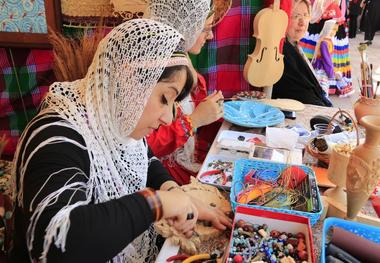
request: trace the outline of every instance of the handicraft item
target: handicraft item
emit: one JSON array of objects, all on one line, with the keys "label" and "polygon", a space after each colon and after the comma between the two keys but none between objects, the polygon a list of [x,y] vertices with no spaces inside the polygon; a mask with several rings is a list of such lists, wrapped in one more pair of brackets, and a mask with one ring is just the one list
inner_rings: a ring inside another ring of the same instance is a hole
[{"label": "handicraft item", "polygon": [[263,99],[261,102],[268,105],[278,108],[285,111],[290,111],[295,112],[302,111],[305,109],[305,105],[302,103],[296,100],[292,99]]},{"label": "handicraft item", "polygon": [[232,178],[233,161],[225,161],[217,159],[214,160],[207,164],[207,170],[201,173],[198,177],[199,180],[204,183],[211,184],[217,186],[227,187],[229,188],[231,186]]},{"label": "handicraft item", "polygon": [[360,145],[353,150],[347,168],[347,177],[346,181],[347,197],[347,218],[353,221],[360,210],[367,201],[370,195],[378,183],[380,176],[380,116],[369,115],[364,117],[360,120],[366,131],[366,136],[364,144]]},{"label": "handicraft item", "polygon": [[274,229],[270,229],[267,224],[252,224],[241,219],[236,222],[232,236],[230,253],[227,262],[303,262],[308,260],[307,248],[304,234],[300,232],[298,233],[291,233],[281,232]]},{"label": "handicraft item", "polygon": [[[334,153],[334,147],[328,143],[327,142],[323,137],[323,134],[322,136],[318,136],[309,142],[306,147],[307,152],[312,156],[322,162],[328,165],[330,162],[331,158],[331,154],[328,153]],[[333,121],[337,119],[338,116],[344,116],[350,119],[351,119],[351,123],[356,132],[356,145],[359,145],[359,131],[356,123],[353,118],[348,112],[343,110],[338,110],[333,116],[330,121],[326,130],[328,130],[327,131],[325,135],[329,135],[335,129],[332,129]]]},{"label": "handicraft item", "polygon": [[363,44],[358,47],[358,49],[361,55],[361,84],[359,81],[359,85],[361,92],[361,96],[356,102],[354,106],[354,110],[357,121],[361,124],[361,117],[368,115],[380,115],[380,99],[376,97],[377,87],[375,91],[373,87],[372,65],[368,61],[366,51],[367,45]]},{"label": "handicraft item", "polygon": [[[155,230],[164,237],[170,240],[171,243],[180,246],[183,252],[190,254],[194,254],[198,252],[202,242],[218,237],[224,233],[216,229],[207,222],[198,221],[194,230],[195,234],[190,238],[186,238],[183,234],[178,232],[175,228],[169,225],[166,220],[161,220],[155,223]],[[203,184],[194,178],[191,178],[191,184],[181,186],[181,189],[187,194],[204,202],[212,207],[218,208],[227,214],[231,212],[231,207],[229,201],[221,195],[217,188],[209,185]]]},{"label": "handicraft item", "polygon": [[250,54],[244,67],[244,78],[252,85],[258,87],[263,87],[270,86],[277,82],[281,77],[284,69],[283,56],[280,52],[280,42],[285,36],[286,30],[288,23],[288,17],[285,11],[280,9],[280,0],[275,0],[273,6],[274,7],[261,9],[254,19],[253,25],[254,29],[254,34],[253,36],[256,40],[256,44],[254,52]]},{"label": "handicraft item", "polygon": [[283,122],[285,118],[284,114],[277,108],[271,107],[271,106],[254,101],[232,101],[224,103],[224,119],[232,123],[243,127],[256,128],[261,128],[269,126],[273,126],[279,124]]},{"label": "handicraft item", "polygon": [[248,91],[243,91],[239,92],[235,95],[238,99],[243,100],[247,100],[264,99],[266,96],[267,95],[263,92],[261,91],[252,90]]}]

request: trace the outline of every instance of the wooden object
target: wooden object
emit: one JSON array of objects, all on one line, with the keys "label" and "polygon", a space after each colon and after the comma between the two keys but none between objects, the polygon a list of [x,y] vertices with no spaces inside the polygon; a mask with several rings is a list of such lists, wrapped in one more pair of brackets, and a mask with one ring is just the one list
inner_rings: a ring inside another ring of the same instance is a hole
[{"label": "wooden object", "polygon": [[302,103],[296,100],[290,99],[263,99],[259,101],[270,106],[276,107],[282,110],[289,111],[296,111],[294,112],[302,111],[305,109],[305,105]]},{"label": "wooden object", "polygon": [[347,219],[355,220],[356,216],[367,200],[379,181],[380,175],[380,116],[372,115],[362,117],[361,122],[366,130],[366,136],[364,144],[360,145],[354,149],[351,155],[347,169],[346,190],[347,188]]},{"label": "wooden object", "polygon": [[260,87],[270,86],[277,82],[282,76],[284,67],[283,56],[280,52],[279,48],[281,39],[285,37],[286,30],[288,23],[288,17],[285,11],[284,11],[279,8],[280,4],[280,0],[275,0],[272,8],[264,8],[256,15],[253,23],[254,31],[254,36],[256,40],[256,45],[253,53],[249,55],[245,65],[243,74],[245,79],[253,86]]},{"label": "wooden object", "polygon": [[337,186],[336,187],[329,189],[325,191],[324,195],[328,196],[340,203],[345,204],[347,203],[346,194],[343,189],[346,187],[346,180],[347,168],[349,160],[350,155],[348,152],[347,154],[339,152],[336,147],[333,147],[332,152],[330,156],[330,160],[328,170],[328,179]]},{"label": "wooden object", "polygon": [[354,110],[355,116],[359,124],[361,124],[360,119],[361,121],[361,118],[367,115],[376,115],[380,116],[380,100],[378,97],[377,99],[369,98],[362,96],[355,102],[354,106]]}]

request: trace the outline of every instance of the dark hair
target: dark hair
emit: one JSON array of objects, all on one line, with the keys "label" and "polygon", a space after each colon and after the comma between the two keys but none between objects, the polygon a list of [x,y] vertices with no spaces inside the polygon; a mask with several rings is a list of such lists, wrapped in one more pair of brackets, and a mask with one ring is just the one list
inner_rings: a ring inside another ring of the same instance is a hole
[{"label": "dark hair", "polygon": [[177,96],[176,101],[179,102],[183,100],[190,93],[193,86],[193,77],[191,72],[188,66],[182,65],[178,65],[176,66],[166,67],[163,72],[158,81],[158,82],[164,79],[166,79],[170,78],[173,74],[179,71],[186,70],[186,81],[184,86],[180,94]]}]

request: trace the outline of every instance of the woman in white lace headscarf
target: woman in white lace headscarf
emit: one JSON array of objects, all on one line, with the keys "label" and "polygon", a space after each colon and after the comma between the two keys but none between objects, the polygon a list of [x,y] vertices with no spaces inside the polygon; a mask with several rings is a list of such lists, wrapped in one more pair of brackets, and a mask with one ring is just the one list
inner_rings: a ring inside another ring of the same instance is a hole
[{"label": "woman in white lace headscarf", "polygon": [[[206,155],[220,125],[216,121],[223,117],[223,96],[221,91],[208,95],[206,81],[202,75],[197,72],[191,67],[194,78],[194,86],[190,94],[180,102],[177,108],[177,115],[175,120],[172,124],[162,127],[150,134],[147,138],[148,143],[155,155],[159,158],[179,185],[189,184],[191,176],[196,176]],[[188,53],[198,55],[205,43],[213,38],[212,26],[216,23],[215,16],[218,21],[228,9],[213,5],[207,18],[203,29],[194,44],[188,51]],[[222,10],[217,13],[214,10]],[[221,3],[221,1],[214,3],[216,4]]]},{"label": "woman in white lace headscarf", "polygon": [[[173,28],[151,20],[140,19],[128,21],[113,29],[100,43],[92,63],[85,78],[74,82],[54,83],[50,88],[41,111],[28,126],[21,137],[14,161],[14,173],[17,178],[17,204],[15,214],[15,247],[12,258],[16,262],[35,261],[48,262],[151,262],[157,250],[151,223],[162,218],[170,218],[176,228],[186,235],[191,235],[197,218],[209,220],[217,227],[222,229],[230,222],[216,210],[207,209],[199,203],[195,203],[186,195],[178,191],[167,192],[169,188],[177,186],[165,172],[159,162],[154,160],[143,137],[161,125],[171,123],[174,102],[184,97],[192,85],[187,66],[188,60],[182,55],[174,52],[183,37]],[[151,186],[156,190],[145,188]]]},{"label": "woman in white lace headscarf", "polygon": [[185,42],[181,45],[182,51],[188,51],[194,44],[204,27],[205,22],[210,11],[211,0],[148,0],[149,7],[147,16],[151,19],[156,20],[171,26],[183,35]]}]

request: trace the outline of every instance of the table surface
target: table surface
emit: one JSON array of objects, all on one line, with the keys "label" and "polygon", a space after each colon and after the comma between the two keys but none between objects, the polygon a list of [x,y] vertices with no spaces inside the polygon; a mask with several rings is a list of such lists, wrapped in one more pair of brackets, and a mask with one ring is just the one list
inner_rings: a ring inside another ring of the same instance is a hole
[{"label": "table surface", "polygon": [[[286,119],[284,123],[280,126],[292,125],[297,123],[302,125],[306,128],[310,129],[309,120],[316,115],[323,115],[332,116],[340,109],[323,107],[312,105],[306,105],[305,111],[297,112],[297,116],[296,120],[292,120]],[[4,166],[5,174],[0,179],[0,188],[8,194],[11,194],[10,190],[11,188],[9,184],[10,182],[10,165],[11,163],[0,160],[0,167]],[[323,225],[323,221],[320,221],[312,227],[314,239],[314,246],[317,262],[319,262],[319,256],[321,244],[321,234]],[[167,257],[177,254],[179,250],[179,246],[174,246],[166,241],[156,261],[157,262],[166,262]],[[224,122],[219,130],[218,134],[224,130],[228,129],[256,133],[263,133],[264,129],[248,129],[235,126],[227,122]],[[373,216],[377,216],[372,206],[368,203],[361,211],[365,214]],[[302,164],[302,152],[300,158],[300,153],[297,152],[292,154],[291,162],[295,164]],[[208,154],[213,154],[217,153],[216,140],[215,140],[212,145]],[[349,114],[353,114],[353,110],[348,110]]]},{"label": "table surface", "polygon": [[[282,127],[288,125],[302,124],[306,129],[310,129],[310,119],[317,115],[324,115],[332,117],[339,109],[337,108],[324,107],[313,105],[306,105],[305,110],[301,112],[297,112],[296,118],[295,120],[285,119],[285,122],[277,126]],[[316,257],[316,262],[319,262],[319,258],[321,245],[323,222],[324,221],[320,220],[312,227],[313,235],[314,249],[314,253]],[[168,257],[178,254],[179,247],[173,245],[166,241],[163,246],[157,259],[156,262],[165,262]],[[263,134],[265,130],[264,128],[256,129],[248,128],[236,126],[228,122],[224,121],[216,137],[224,130],[232,130],[244,132],[248,132],[258,134]],[[302,164],[302,151],[300,152],[295,151],[291,153],[291,158],[290,162],[294,164]],[[369,201],[368,204],[363,208],[361,212],[368,215],[375,216],[377,215]],[[218,152],[217,143],[215,139],[212,145],[206,158],[211,154],[217,154]],[[353,110],[348,110],[344,109],[352,116],[354,116]]]}]

